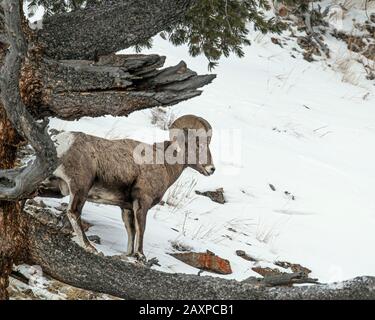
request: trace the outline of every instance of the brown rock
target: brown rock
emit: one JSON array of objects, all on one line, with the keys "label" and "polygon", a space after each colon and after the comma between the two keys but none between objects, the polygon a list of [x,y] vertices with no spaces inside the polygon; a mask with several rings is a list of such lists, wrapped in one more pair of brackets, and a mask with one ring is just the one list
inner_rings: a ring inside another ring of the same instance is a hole
[{"label": "brown rock", "polygon": [[291,272],[297,273],[299,272],[305,274],[305,275],[309,275],[312,271],[309,269],[299,264],[295,264],[288,262],[282,261],[279,261],[275,262],[275,265],[279,266],[285,269],[289,269],[289,268],[293,271]]},{"label": "brown rock", "polygon": [[216,189],[216,191],[211,191],[201,192],[197,190],[194,192],[198,195],[200,195],[208,197],[213,201],[218,203],[223,204],[226,202],[224,196],[224,192],[223,188],[218,188],[220,189]]},{"label": "brown rock", "polygon": [[231,274],[232,272],[229,260],[223,259],[211,252],[207,250],[207,253],[197,253],[193,252],[183,253],[175,253],[170,255],[177,259],[189,265],[199,269],[215,273],[222,274]]},{"label": "brown rock", "polygon": [[248,261],[256,262],[258,260],[254,258],[246,253],[245,251],[241,250],[237,250],[236,252],[237,256],[238,256]]}]

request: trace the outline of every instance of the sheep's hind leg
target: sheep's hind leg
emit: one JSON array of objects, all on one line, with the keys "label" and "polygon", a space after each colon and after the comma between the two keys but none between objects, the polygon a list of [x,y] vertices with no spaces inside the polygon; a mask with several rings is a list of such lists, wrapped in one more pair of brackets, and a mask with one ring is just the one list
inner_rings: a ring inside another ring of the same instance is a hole
[{"label": "sheep's hind leg", "polygon": [[143,252],[143,241],[146,224],[146,218],[149,207],[146,201],[137,199],[133,203],[133,209],[135,220],[135,227],[136,231],[135,242],[135,252],[134,256],[136,257],[138,261],[145,263],[147,260]]},{"label": "sheep's hind leg", "polygon": [[71,193],[70,197],[70,201],[67,213],[68,218],[76,235],[78,239],[79,244],[88,251],[92,253],[98,253],[95,247],[91,244],[86,235],[83,229],[81,221],[81,213],[87,197],[84,192],[74,192],[76,193]]},{"label": "sheep's hind leg", "polygon": [[134,253],[134,249],[135,229],[135,224],[133,211],[130,209],[122,209],[122,218],[127,232],[128,238],[127,252],[126,255],[131,257]]}]

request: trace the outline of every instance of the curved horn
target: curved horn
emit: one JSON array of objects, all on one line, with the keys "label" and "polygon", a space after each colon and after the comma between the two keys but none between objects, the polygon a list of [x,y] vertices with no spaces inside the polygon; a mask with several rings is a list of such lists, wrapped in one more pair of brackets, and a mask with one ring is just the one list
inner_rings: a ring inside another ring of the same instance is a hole
[{"label": "curved horn", "polygon": [[[208,121],[200,117],[193,115],[184,115],[173,122],[169,129],[171,130],[174,129],[197,129],[195,130],[203,129],[207,132],[212,131],[212,128]],[[172,135],[170,132],[170,137],[172,140]]]}]

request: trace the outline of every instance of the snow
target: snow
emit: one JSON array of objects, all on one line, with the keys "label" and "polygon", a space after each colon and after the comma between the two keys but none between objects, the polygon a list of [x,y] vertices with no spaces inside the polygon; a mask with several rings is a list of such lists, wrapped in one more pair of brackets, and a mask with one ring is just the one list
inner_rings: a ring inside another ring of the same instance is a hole
[{"label": "snow", "polygon": [[[375,235],[375,200],[374,195],[375,175],[375,110],[374,83],[359,77],[356,85],[342,81],[344,75],[335,68],[337,57],[348,53],[345,44],[328,35],[327,40],[333,55],[331,59],[310,63],[302,59],[302,54],[291,50],[299,47],[292,41],[282,48],[270,42],[271,35],[251,34],[252,46],[245,49],[245,58],[240,59],[233,57],[222,60],[218,68],[213,71],[219,76],[212,84],[204,88],[202,96],[182,103],[170,109],[175,115],[194,114],[204,117],[214,127],[211,148],[216,167],[215,175],[206,177],[188,169],[166,195],[164,200],[175,205],[158,205],[149,211],[144,245],[147,258],[157,257],[161,266],[155,268],[168,272],[198,273],[198,270],[183,263],[170,256],[174,246],[179,245],[198,251],[209,250],[230,261],[234,273],[221,277],[241,280],[257,274],[250,269],[256,265],[271,266],[279,259],[301,264],[313,270],[312,276],[323,282],[334,282],[362,275],[375,275],[375,258],[372,252]],[[53,119],[50,125],[57,130],[80,131],[112,139],[129,137],[148,142],[161,141],[168,138],[168,132],[151,125],[151,112],[147,110],[132,114],[127,118],[106,117],[69,122]],[[126,252],[127,238],[119,208],[86,203],[82,217],[93,225],[87,234],[100,236],[103,244],[95,246],[109,256]],[[203,58],[190,58],[186,47],[175,47],[159,38],[155,38],[153,49],[143,52],[167,55],[167,65],[175,65],[183,58],[191,69],[201,74],[207,73],[207,61]],[[195,195],[194,190],[212,190],[224,187],[227,203],[220,205],[204,197]],[[235,250],[242,250],[261,261],[254,264],[235,255]],[[61,200],[49,199],[48,204],[57,205]],[[275,186],[274,192],[268,184]]]}]

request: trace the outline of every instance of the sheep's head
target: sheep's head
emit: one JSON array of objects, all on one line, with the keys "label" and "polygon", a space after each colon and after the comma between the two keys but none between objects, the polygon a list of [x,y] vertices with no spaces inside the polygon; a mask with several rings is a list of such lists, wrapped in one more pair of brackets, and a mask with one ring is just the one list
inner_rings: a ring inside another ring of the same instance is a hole
[{"label": "sheep's head", "polygon": [[184,154],[184,160],[186,165],[196,170],[206,176],[212,175],[215,171],[215,168],[209,147],[212,135],[212,128],[208,122],[203,118],[192,115],[185,115],[174,121],[170,128],[170,139],[178,144],[179,148]]}]

